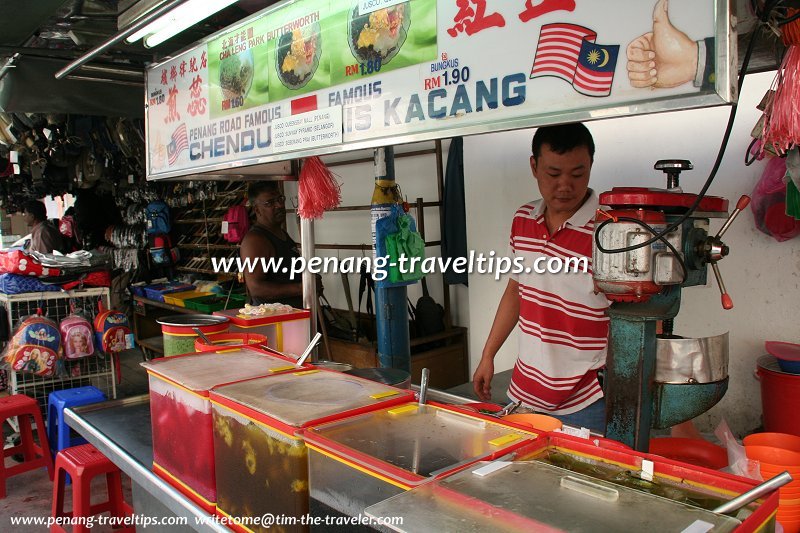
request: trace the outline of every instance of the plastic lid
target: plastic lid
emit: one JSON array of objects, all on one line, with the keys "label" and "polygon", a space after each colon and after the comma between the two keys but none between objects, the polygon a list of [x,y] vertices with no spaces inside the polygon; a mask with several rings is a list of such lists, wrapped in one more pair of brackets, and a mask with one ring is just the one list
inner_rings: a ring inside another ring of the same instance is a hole
[{"label": "plastic lid", "polygon": [[217,311],[213,313],[214,315],[227,317],[231,324],[242,327],[254,327],[293,320],[308,319],[310,316],[310,311],[305,309],[294,309],[293,311],[284,313],[274,313],[269,315],[257,316],[248,316],[239,314],[239,309],[231,309],[223,311]]},{"label": "plastic lid", "polygon": [[641,491],[618,485],[536,461],[511,463],[485,475],[477,475],[474,471],[496,463],[480,462],[461,472],[388,499],[366,508],[365,513],[373,517],[403,517],[399,531],[484,531],[515,532],[544,531],[548,532],[567,531],[615,532],[624,531],[690,531],[693,523],[704,522],[713,527],[696,530],[722,532],[733,531],[741,524],[739,520]]},{"label": "plastic lid", "polygon": [[427,404],[422,409],[415,403],[376,411],[328,424],[310,428],[305,433],[306,441],[368,469],[410,485],[417,484],[422,478],[441,476],[469,460],[477,461],[534,438],[535,434],[512,428],[481,418]]},{"label": "plastic lid", "polygon": [[207,391],[213,387],[224,384],[267,375],[273,370],[293,366],[290,361],[261,351],[250,349],[242,349],[234,351],[215,352],[164,358],[141,363],[148,371],[172,381],[192,391]]},{"label": "plastic lid", "polygon": [[765,346],[768,353],[779,359],[787,361],[800,361],[800,344],[788,343],[789,342],[766,341]]},{"label": "plastic lid", "polygon": [[[269,423],[268,417],[293,427],[303,427],[317,420],[323,419],[343,412],[375,405],[385,400],[394,400],[412,393],[386,385],[337,372],[316,369],[316,370],[295,372],[278,375],[215,388],[214,395],[242,405],[265,415],[264,423]],[[235,410],[235,406],[225,405]]]}]

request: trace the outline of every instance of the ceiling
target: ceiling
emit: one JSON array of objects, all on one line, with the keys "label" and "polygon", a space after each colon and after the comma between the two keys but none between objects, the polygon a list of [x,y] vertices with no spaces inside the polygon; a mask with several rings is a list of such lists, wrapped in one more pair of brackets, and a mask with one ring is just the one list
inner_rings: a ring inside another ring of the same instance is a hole
[{"label": "ceiling", "polygon": [[[53,75],[67,64],[118,33],[120,26],[127,26],[141,13],[164,4],[169,0],[0,0],[0,110],[9,112],[66,113],[117,116],[142,116],[143,75],[144,67],[280,0],[241,0],[155,48],[146,50],[140,42],[130,45],[122,42],[63,80],[56,80]],[[775,39],[760,38],[748,71],[752,72],[776,69],[778,63]],[[741,51],[743,51],[754,24],[750,0],[732,0],[738,12]],[[97,67],[110,67],[114,70],[98,71]]]},{"label": "ceiling", "polygon": [[147,49],[139,42],[131,45],[121,42],[63,80],[55,80],[54,74],[73,60],[106,41],[134,20],[132,13],[146,12],[164,4],[168,0],[0,0],[0,73],[4,65],[8,65],[6,75],[0,74],[0,109],[8,112],[67,113],[119,116],[142,116],[143,74],[145,66],[193,43],[279,0],[241,0],[155,48]]}]

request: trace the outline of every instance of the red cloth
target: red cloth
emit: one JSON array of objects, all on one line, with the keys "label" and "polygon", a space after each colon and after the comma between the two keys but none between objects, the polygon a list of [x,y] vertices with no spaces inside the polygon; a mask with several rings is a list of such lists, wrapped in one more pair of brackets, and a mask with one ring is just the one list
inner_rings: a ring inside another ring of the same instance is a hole
[{"label": "red cloth", "polygon": [[6,252],[0,252],[0,273],[9,273],[23,275],[28,275],[38,277],[58,276],[62,274],[58,268],[42,266],[32,255],[20,250],[13,250]]},{"label": "red cloth", "polygon": [[90,272],[80,279],[62,284],[61,287],[65,290],[69,290],[82,285],[88,287],[111,287],[111,279],[110,272],[106,270],[102,271],[98,271]]}]

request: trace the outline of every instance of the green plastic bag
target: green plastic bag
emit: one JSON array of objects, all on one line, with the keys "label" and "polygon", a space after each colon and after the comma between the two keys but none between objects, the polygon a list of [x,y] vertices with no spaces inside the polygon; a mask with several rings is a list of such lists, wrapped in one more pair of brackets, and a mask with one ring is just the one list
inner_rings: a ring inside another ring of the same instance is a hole
[{"label": "green plastic bag", "polygon": [[[412,229],[414,225],[413,217],[404,213],[397,218],[397,226],[399,231],[387,235],[385,239],[386,251],[390,261],[388,272],[388,280],[393,283],[416,281],[424,277],[422,262],[425,258],[425,244],[420,234]],[[400,260],[401,256],[407,258],[401,266]],[[420,258],[414,264],[412,269],[412,258]]]}]

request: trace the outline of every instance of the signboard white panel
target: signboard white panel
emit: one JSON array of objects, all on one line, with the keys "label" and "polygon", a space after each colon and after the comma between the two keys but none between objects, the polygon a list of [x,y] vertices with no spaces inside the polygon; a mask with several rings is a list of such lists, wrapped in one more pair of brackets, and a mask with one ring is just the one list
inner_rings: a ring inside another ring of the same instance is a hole
[{"label": "signboard white panel", "polygon": [[[575,120],[585,120],[721,104],[735,100],[731,66],[736,60],[728,2],[722,0],[409,0],[299,0],[273,6],[212,37],[191,50],[147,70],[148,175],[151,179],[302,156]],[[289,144],[286,136],[278,149],[275,126],[292,123],[292,117],[330,108],[332,121],[341,113],[341,137],[326,136],[324,143],[301,139]]]}]

